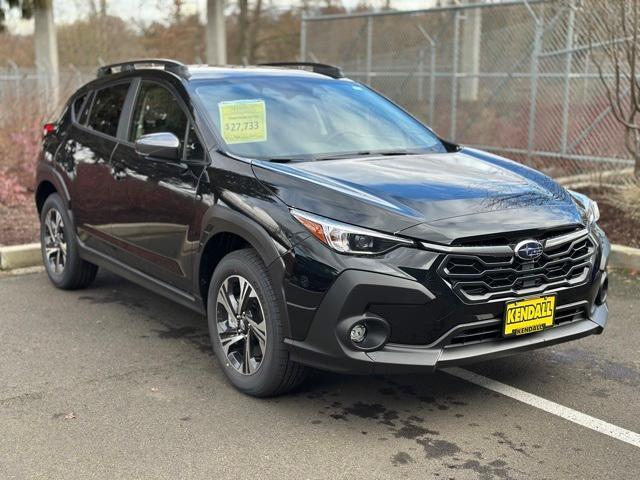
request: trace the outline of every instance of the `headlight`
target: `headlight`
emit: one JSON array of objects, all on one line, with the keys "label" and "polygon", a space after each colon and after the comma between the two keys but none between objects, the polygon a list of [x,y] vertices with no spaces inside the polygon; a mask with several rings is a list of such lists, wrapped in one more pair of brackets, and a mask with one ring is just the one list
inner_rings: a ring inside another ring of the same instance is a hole
[{"label": "headlight", "polygon": [[585,195],[572,190],[568,190],[572,196],[585,210],[587,214],[589,226],[596,222],[600,219],[600,213],[599,208],[597,202],[591,199]]},{"label": "headlight", "polygon": [[590,225],[596,222],[600,219],[600,213],[598,205],[597,201],[591,200],[590,199],[589,218]]},{"label": "headlight", "polygon": [[414,245],[413,241],[341,223],[301,211],[292,209],[291,214],[308,230],[319,240],[337,252],[358,255],[373,255],[382,253],[400,245]]}]

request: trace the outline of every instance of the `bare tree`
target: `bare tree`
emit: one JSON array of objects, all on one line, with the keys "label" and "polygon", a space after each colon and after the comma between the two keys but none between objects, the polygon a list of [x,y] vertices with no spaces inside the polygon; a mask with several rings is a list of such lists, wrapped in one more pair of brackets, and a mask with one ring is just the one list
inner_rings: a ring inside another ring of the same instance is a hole
[{"label": "bare tree", "polygon": [[38,69],[42,70],[43,76],[42,91],[48,92],[48,100],[51,108],[56,108],[59,98],[59,66],[56,34],[53,16],[52,0],[0,0],[0,30],[4,29],[4,21],[8,10],[13,8],[20,9],[23,18],[34,18],[35,56],[35,62]]},{"label": "bare tree", "polygon": [[259,40],[260,30],[262,22],[262,0],[256,0],[251,20],[250,35],[250,41],[248,59],[249,64],[253,64],[256,63],[257,57],[257,51],[259,44]]},{"label": "bare tree", "polygon": [[250,40],[249,17],[249,4],[248,0],[238,0],[238,6],[239,10],[237,19],[238,25],[238,38],[236,52],[237,56],[242,64],[246,64],[248,61]]},{"label": "bare tree", "polygon": [[260,45],[259,36],[262,23],[263,5],[262,0],[255,0],[253,3],[253,11],[248,0],[238,0],[238,6],[239,10],[237,19],[238,25],[236,54],[240,62],[244,64],[252,64],[256,62],[257,55],[257,51]]},{"label": "bare tree", "polygon": [[[635,162],[634,172],[636,177],[640,178],[640,83],[639,79],[640,29],[640,0],[623,0],[609,1],[595,0],[577,4],[581,14],[585,16],[590,50],[594,62],[597,67],[600,80],[605,89],[613,117],[625,128],[625,145]],[[574,8],[575,4],[571,2],[568,8]]]}]

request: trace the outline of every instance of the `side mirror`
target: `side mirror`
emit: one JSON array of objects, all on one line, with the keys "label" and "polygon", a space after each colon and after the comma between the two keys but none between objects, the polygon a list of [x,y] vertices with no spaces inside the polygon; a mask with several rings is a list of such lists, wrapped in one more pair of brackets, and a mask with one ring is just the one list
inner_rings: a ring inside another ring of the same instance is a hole
[{"label": "side mirror", "polygon": [[180,140],[172,133],[162,132],[160,133],[154,133],[141,136],[135,143],[135,151],[142,156],[172,162],[179,162],[181,158]]}]

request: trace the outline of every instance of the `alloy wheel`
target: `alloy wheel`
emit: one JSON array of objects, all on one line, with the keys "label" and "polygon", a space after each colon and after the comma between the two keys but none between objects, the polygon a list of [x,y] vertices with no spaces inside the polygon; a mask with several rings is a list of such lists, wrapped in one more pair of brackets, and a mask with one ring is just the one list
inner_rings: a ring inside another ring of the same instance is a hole
[{"label": "alloy wheel", "polygon": [[51,208],[46,215],[44,225],[44,241],[45,259],[50,270],[54,273],[58,275],[62,274],[66,265],[67,259],[67,244],[64,232],[64,223],[61,215],[55,208]]},{"label": "alloy wheel", "polygon": [[216,320],[218,336],[227,362],[238,372],[244,375],[251,375],[259,369],[266,353],[267,337],[266,323],[263,309],[255,289],[247,279],[239,275],[231,275],[224,280],[218,290],[216,309]]}]

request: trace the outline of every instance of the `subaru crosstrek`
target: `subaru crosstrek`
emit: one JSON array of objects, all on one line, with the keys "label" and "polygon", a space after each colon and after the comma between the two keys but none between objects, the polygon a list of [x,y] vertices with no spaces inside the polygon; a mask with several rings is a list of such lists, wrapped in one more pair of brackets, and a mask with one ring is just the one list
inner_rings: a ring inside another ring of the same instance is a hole
[{"label": "subaru crosstrek", "polygon": [[392,373],[422,371],[519,352],[600,333],[607,322],[607,267],[610,245],[598,224],[598,205],[582,194],[568,191],[542,173],[499,156],[447,142],[402,109],[363,84],[343,77],[339,68],[318,64],[275,64],[252,67],[188,66],[169,60],[145,60],[101,67],[96,78],[71,96],[59,121],[45,126],[42,157],[38,163],[36,201],[41,220],[42,255],[48,276],[56,287],[72,290],[90,285],[100,266],[207,315],[212,347],[231,384],[255,397],[281,394],[298,385],[310,367],[350,373]]}]

